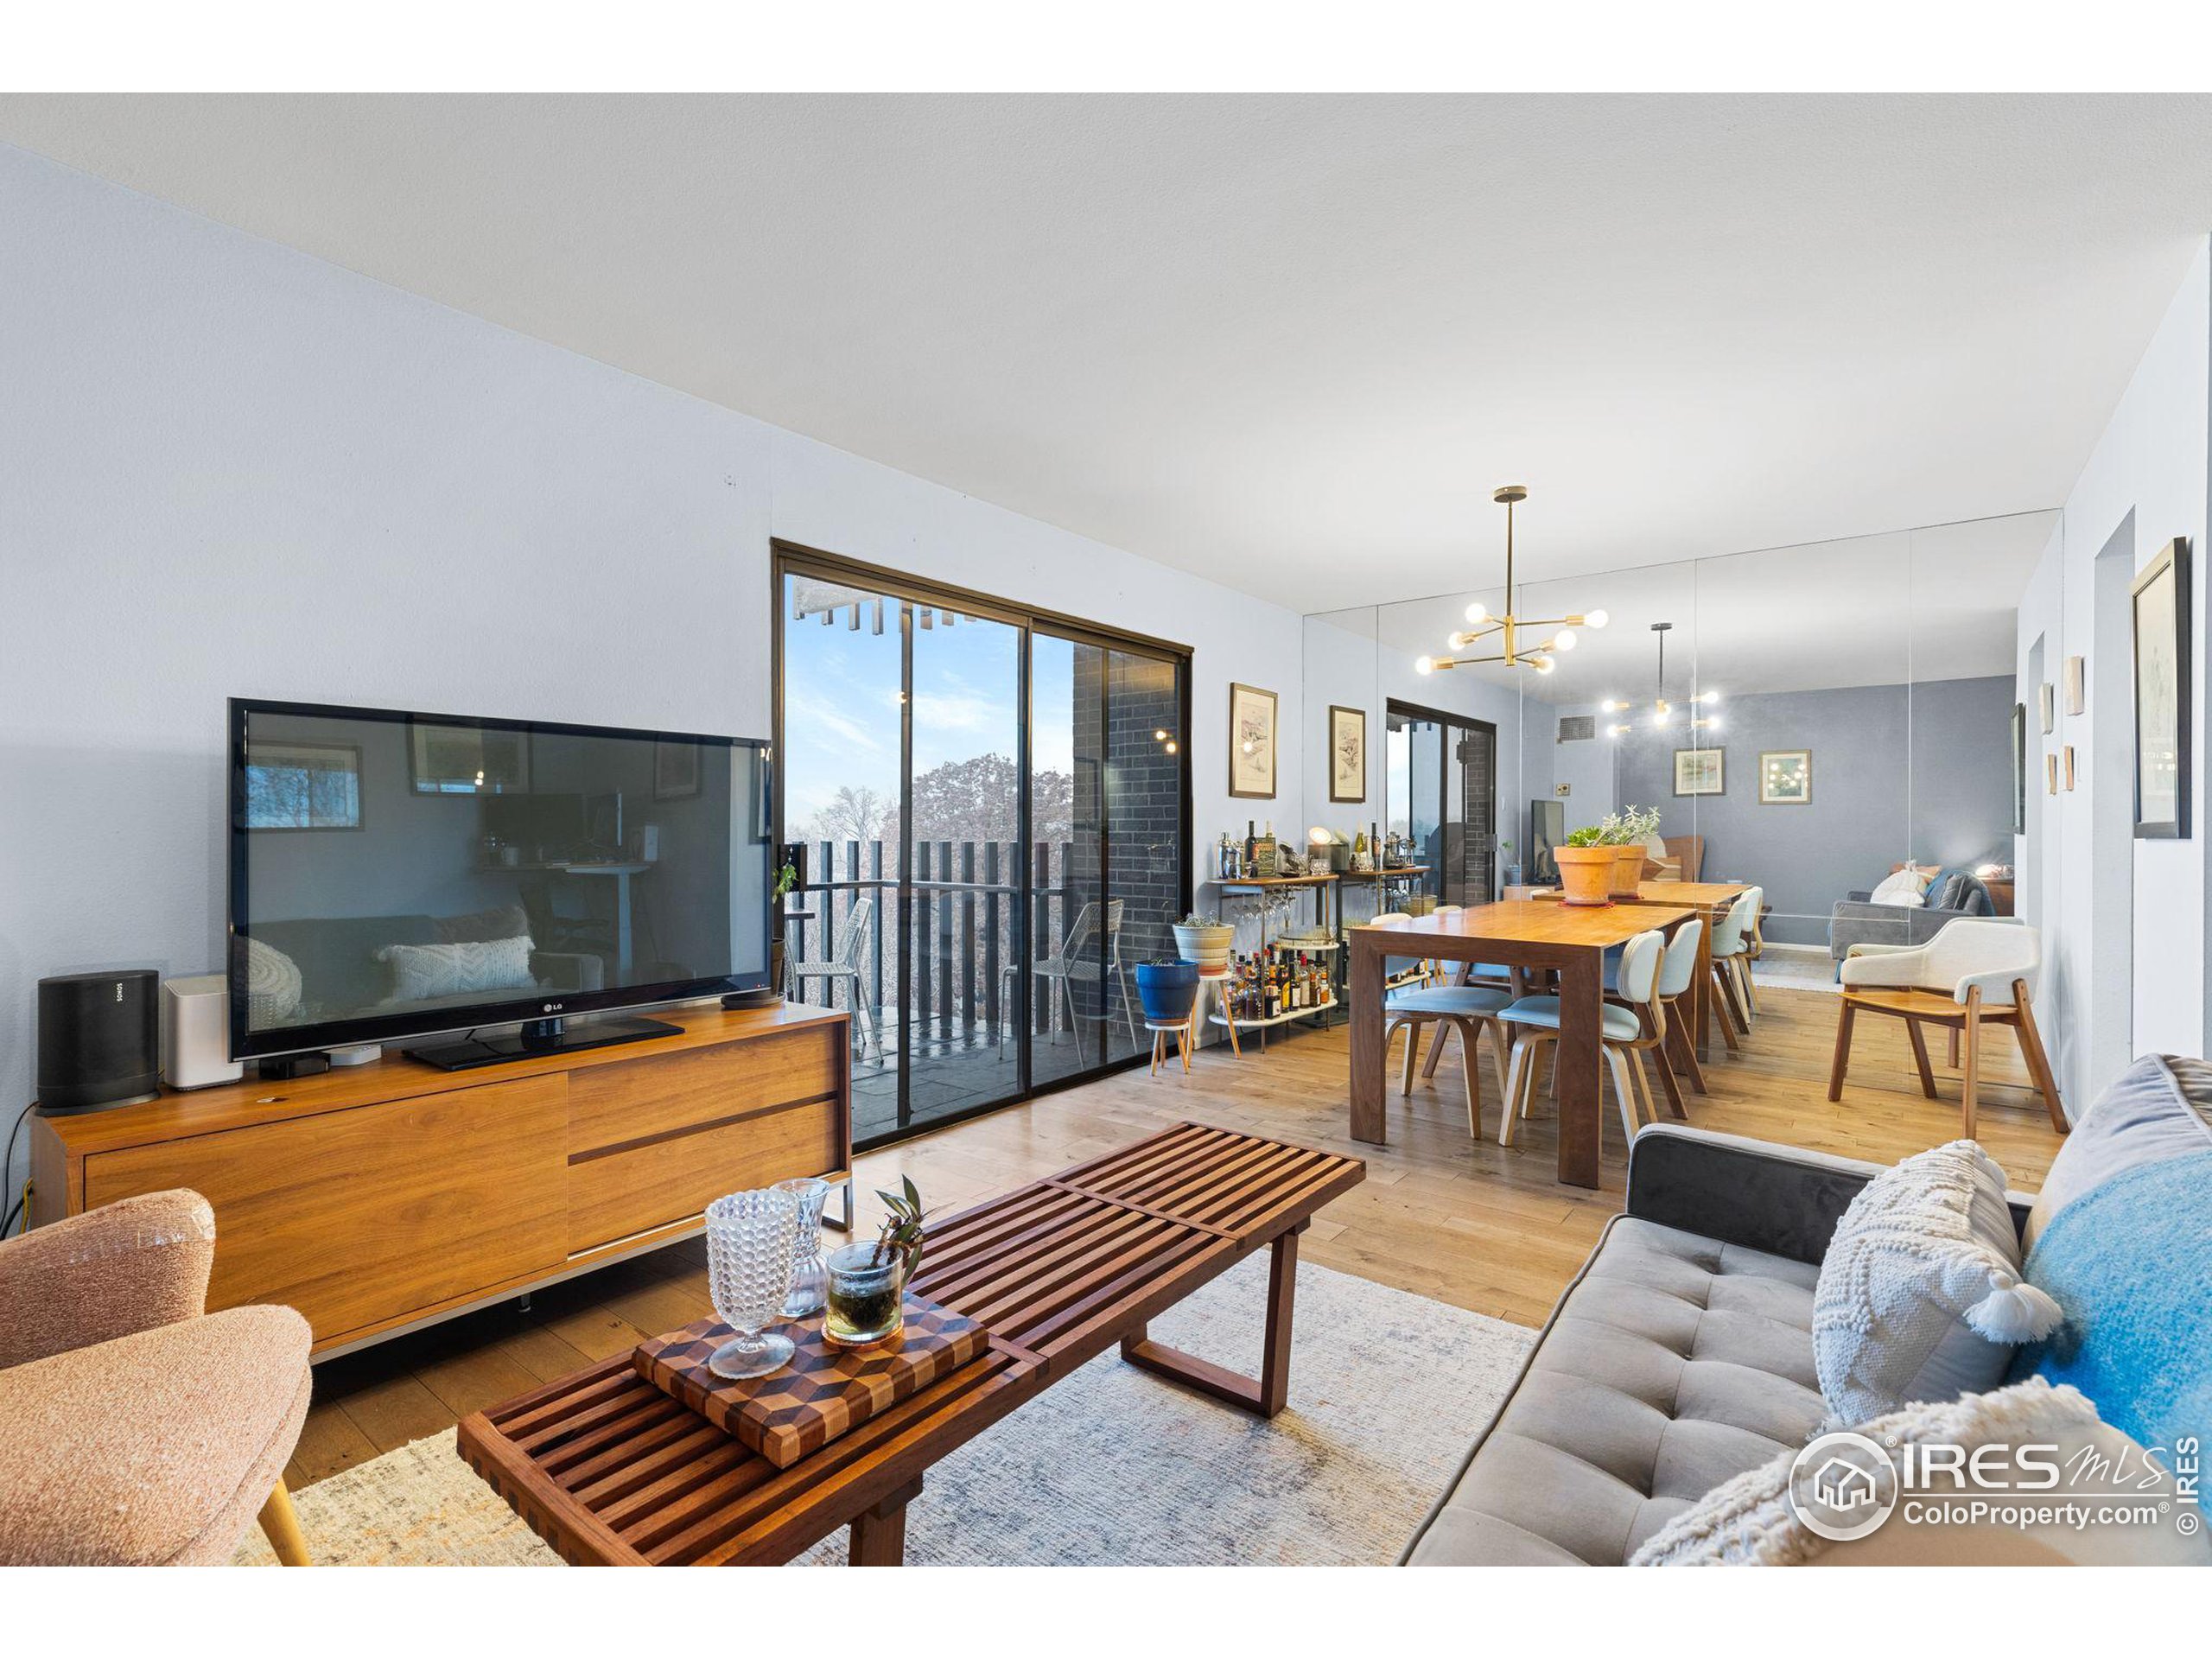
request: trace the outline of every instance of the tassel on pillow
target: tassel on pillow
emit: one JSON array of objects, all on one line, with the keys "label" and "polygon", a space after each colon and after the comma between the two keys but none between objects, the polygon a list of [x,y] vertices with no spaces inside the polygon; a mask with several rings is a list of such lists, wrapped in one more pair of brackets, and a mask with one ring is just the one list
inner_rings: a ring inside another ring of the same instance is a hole
[{"label": "tassel on pillow", "polygon": [[1968,1327],[1992,1342],[2018,1346],[2049,1337],[2063,1321],[2063,1312],[2059,1304],[2044,1290],[2006,1274],[1997,1276],[1998,1287],[1964,1313]]}]

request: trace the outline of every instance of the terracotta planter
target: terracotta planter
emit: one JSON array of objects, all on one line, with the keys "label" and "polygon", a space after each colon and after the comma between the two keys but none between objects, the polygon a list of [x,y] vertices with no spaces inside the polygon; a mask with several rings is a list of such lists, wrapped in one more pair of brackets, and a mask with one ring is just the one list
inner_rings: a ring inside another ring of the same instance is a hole
[{"label": "terracotta planter", "polygon": [[1554,856],[1559,868],[1564,903],[1573,906],[1601,906],[1611,904],[1612,873],[1618,862],[1616,848],[1602,846],[1583,847],[1560,846],[1554,849]]},{"label": "terracotta planter", "polygon": [[1611,893],[1616,898],[1633,899],[1637,896],[1647,853],[1643,844],[1637,843],[1612,848],[1616,859],[1611,878]]}]

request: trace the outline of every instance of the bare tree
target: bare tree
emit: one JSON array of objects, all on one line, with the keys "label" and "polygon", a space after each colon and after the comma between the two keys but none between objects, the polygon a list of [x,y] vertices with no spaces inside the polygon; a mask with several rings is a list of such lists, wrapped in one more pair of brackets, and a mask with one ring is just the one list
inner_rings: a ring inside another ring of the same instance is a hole
[{"label": "bare tree", "polygon": [[798,839],[817,842],[823,841],[869,842],[885,836],[887,828],[895,836],[896,804],[867,786],[841,785],[833,798],[796,831]]}]

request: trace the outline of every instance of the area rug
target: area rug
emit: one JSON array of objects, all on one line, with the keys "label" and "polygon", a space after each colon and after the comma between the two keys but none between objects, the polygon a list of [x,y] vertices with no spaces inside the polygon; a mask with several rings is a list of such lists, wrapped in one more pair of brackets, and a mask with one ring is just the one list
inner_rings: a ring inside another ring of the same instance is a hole
[{"label": "area rug", "polygon": [[[1300,1268],[1289,1408],[1266,1423],[1128,1365],[1109,1351],[933,1467],[908,1519],[907,1560],[917,1565],[1249,1564],[1386,1564],[1395,1557],[1508,1389],[1535,1338],[1527,1329],[1307,1263]],[[295,1494],[302,1529],[317,1561],[335,1565],[558,1565],[557,1560],[460,1460],[450,1431],[381,1456]],[[1258,1254],[1153,1324],[1156,1338],[1243,1371],[1256,1367],[1262,1327],[1267,1258]],[[802,1564],[842,1564],[845,1541],[842,1529],[801,1558]],[[238,1554],[238,1564],[270,1564],[273,1559],[257,1531]]]}]

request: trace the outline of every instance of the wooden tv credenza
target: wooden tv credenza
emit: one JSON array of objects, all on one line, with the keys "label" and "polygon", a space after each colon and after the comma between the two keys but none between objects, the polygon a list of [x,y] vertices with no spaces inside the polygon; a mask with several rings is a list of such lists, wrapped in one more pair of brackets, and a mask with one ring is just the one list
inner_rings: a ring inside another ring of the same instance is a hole
[{"label": "wooden tv credenza", "polygon": [[287,1082],[247,1079],[84,1116],[31,1119],[34,1225],[143,1192],[188,1186],[211,1201],[218,1224],[209,1309],[267,1301],[293,1306],[310,1321],[319,1358],[698,1233],[705,1205],[721,1194],[806,1174],[846,1179],[850,1152],[850,1069],[846,1014],[792,1005],[732,1013],[710,1005],[657,1014],[683,1027],[680,1035],[451,1073],[391,1053],[379,1062]]}]

